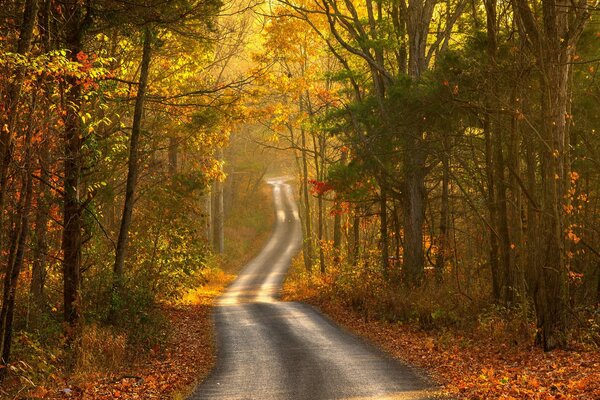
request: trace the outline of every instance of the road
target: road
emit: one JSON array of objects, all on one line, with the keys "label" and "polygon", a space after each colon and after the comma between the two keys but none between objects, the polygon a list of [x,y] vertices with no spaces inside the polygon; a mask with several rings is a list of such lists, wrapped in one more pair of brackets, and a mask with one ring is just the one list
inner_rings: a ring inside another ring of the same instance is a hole
[{"label": "road", "polygon": [[282,181],[272,181],[274,202],[277,218],[272,236],[260,254],[248,264],[219,301],[215,311],[218,356],[216,368],[191,396],[189,400],[220,399],[292,400],[359,399],[433,399],[428,382],[410,368],[396,361],[361,339],[341,329],[310,306],[299,303],[277,301],[277,295],[293,256],[300,250],[302,238],[298,212],[291,187]]}]

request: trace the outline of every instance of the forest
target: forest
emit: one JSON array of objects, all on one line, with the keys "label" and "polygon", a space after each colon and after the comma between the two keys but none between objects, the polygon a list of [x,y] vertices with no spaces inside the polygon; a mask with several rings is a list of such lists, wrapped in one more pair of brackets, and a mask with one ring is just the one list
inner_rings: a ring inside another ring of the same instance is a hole
[{"label": "forest", "polygon": [[[212,315],[216,298],[260,249],[275,222],[267,177],[288,176],[298,203],[303,242],[283,287],[283,300],[312,303],[332,319],[402,359],[430,370],[452,398],[594,399],[600,397],[600,85],[600,6],[596,0],[105,0],[1,0],[0,15],[0,273],[2,284],[0,320],[0,398],[186,398],[215,363]],[[163,356],[173,361],[155,372],[139,369]],[[174,350],[190,345],[192,328],[201,333],[189,354]]]}]

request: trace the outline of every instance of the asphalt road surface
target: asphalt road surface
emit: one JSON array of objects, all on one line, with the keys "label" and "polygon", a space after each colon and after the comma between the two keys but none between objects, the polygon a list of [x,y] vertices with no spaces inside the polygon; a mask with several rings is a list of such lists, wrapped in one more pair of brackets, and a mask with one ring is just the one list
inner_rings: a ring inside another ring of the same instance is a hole
[{"label": "asphalt road surface", "polygon": [[297,206],[290,186],[281,181],[271,181],[277,219],[272,236],[260,254],[248,264],[220,300],[215,311],[218,357],[217,365],[211,374],[193,393],[189,400],[214,399],[299,400],[348,399],[433,399],[430,384],[412,369],[396,361],[362,340],[340,328],[311,307],[304,304],[278,301],[277,295],[293,256],[300,250],[302,238]]}]

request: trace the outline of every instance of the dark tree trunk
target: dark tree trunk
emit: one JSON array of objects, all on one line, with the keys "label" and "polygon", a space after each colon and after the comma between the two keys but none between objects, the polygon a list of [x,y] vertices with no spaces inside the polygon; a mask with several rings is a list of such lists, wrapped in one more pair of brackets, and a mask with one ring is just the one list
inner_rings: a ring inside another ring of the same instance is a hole
[{"label": "dark tree trunk", "polygon": [[380,244],[381,256],[380,263],[382,270],[383,275],[385,279],[389,279],[389,250],[388,231],[387,208],[387,191],[385,185],[382,181],[380,184],[379,208],[380,218]]},{"label": "dark tree trunk", "polygon": [[[403,265],[407,284],[415,286],[421,284],[424,275],[423,228],[425,216],[425,205],[426,201],[425,180],[427,173],[425,164],[426,160],[426,150],[422,129],[418,126],[413,133],[405,138],[404,155],[403,191],[404,243],[404,261]],[[423,73],[429,68],[427,54],[427,41],[436,1],[432,0],[409,1],[406,10],[406,25],[408,41],[408,74],[414,81],[419,81]]]},{"label": "dark tree trunk", "polygon": [[[486,166],[487,188],[487,201],[490,223],[492,227],[497,219],[497,205],[495,199],[495,182],[492,152],[492,141],[490,131],[489,115],[486,115],[484,121],[485,149]],[[496,301],[500,301],[501,297],[501,283],[499,263],[499,248],[497,231],[489,232],[490,247],[489,250],[489,262],[491,271],[493,296]]]},{"label": "dark tree trunk", "polygon": [[125,198],[118,239],[116,247],[115,261],[113,269],[114,279],[114,291],[118,296],[122,287],[124,270],[124,263],[128,241],[129,231],[132,219],[139,166],[139,142],[141,134],[145,98],[147,89],[152,45],[152,31],[147,27],[144,32],[144,40],[139,84],[134,111],[132,129],[130,140],[129,156]]},{"label": "dark tree trunk", "polygon": [[27,238],[29,230],[29,215],[31,206],[32,192],[31,157],[31,128],[27,132],[26,145],[25,165],[23,175],[19,204],[19,216],[14,225],[11,237],[11,243],[6,271],[4,278],[3,297],[2,307],[0,313],[0,349],[1,355],[0,382],[4,377],[7,369],[6,367],[9,361],[12,341],[13,323],[13,318],[15,303],[17,285],[23,264]]},{"label": "dark tree trunk", "polygon": [[503,152],[503,137],[501,129],[495,129],[493,124],[491,132],[494,159],[493,164],[496,188],[494,201],[496,205],[496,221],[494,221],[498,237],[499,251],[500,283],[500,299],[501,303],[507,306],[513,305],[515,296],[514,269],[511,260],[511,242],[508,221],[507,192],[505,170],[505,164]]},{"label": "dark tree trunk", "polygon": [[44,292],[48,248],[47,237],[47,227],[49,216],[51,201],[49,188],[44,182],[50,182],[50,174],[48,173],[49,163],[49,150],[46,144],[40,145],[40,162],[41,180],[38,184],[37,197],[37,206],[35,224],[35,234],[33,250],[32,273],[30,291],[33,301],[39,306],[45,305]]},{"label": "dark tree trunk", "polygon": [[424,273],[423,228],[425,213],[425,202],[426,196],[424,180],[426,175],[425,164],[425,156],[423,146],[422,139],[418,138],[409,138],[410,145],[404,150],[405,154],[404,172],[405,178],[403,189],[404,245],[403,250],[404,261],[403,265],[406,278],[405,283],[412,286],[420,285],[422,281]]},{"label": "dark tree trunk", "polygon": [[349,258],[353,266],[357,266],[359,261],[360,253],[360,223],[359,206],[355,206],[353,212],[351,232],[350,241],[348,248],[349,252]]},{"label": "dark tree trunk", "polygon": [[308,164],[306,146],[306,133],[303,127],[301,130],[301,141],[302,175],[303,173],[302,182],[302,188],[304,204],[304,223],[306,236],[304,239],[304,261],[306,270],[310,273],[311,271],[314,258],[314,254],[312,240],[312,231],[310,199],[308,184]]},{"label": "dark tree trunk", "polygon": [[168,169],[170,177],[174,177],[176,175],[178,168],[178,154],[179,146],[178,139],[172,137],[169,138],[168,155]]},{"label": "dark tree trunk", "polygon": [[[63,228],[61,248],[63,255],[64,317],[66,324],[66,344],[68,348],[73,346],[77,337],[81,315],[80,290],[81,256],[83,221],[82,215],[83,209],[81,194],[83,192],[81,187],[83,134],[82,132],[79,112],[82,104],[82,91],[77,78],[71,77],[66,80],[65,85],[67,92],[63,106],[65,114],[64,119],[64,186],[63,209]],[[83,14],[82,6],[78,3],[62,3],[66,21],[65,46],[70,52],[72,62],[78,62],[77,56],[82,50],[82,43],[85,26],[87,22]]]},{"label": "dark tree trunk", "polygon": [[565,228],[569,225],[563,207],[568,196],[571,168],[570,161],[569,112],[571,62],[582,32],[590,17],[589,2],[581,2],[574,8],[569,0],[543,1],[536,12],[541,11],[542,15],[535,15],[528,0],[512,0],[521,32],[530,45],[538,65],[542,91],[541,110],[541,140],[538,147],[538,153],[541,166],[541,183],[538,244],[542,246],[539,254],[530,268],[534,269],[532,292],[536,312],[540,343],[546,351],[567,346],[568,328],[568,265],[565,242]]},{"label": "dark tree trunk", "polygon": [[[6,194],[9,168],[12,161],[18,108],[24,76],[23,68],[16,70],[14,79],[8,88],[6,96],[2,99],[3,107],[3,114],[0,118],[0,210],[5,210]],[[38,0],[26,0],[24,7],[21,29],[16,51],[17,54],[23,55],[29,51],[31,45],[38,9]],[[4,218],[4,214],[0,212],[0,249],[3,248]]]},{"label": "dark tree trunk", "polygon": [[[333,239],[333,247],[336,259],[337,257],[338,259],[341,253],[342,239],[341,215],[338,211],[334,216]],[[347,160],[347,152],[343,152],[340,161],[342,165],[345,165]]]},{"label": "dark tree trunk", "polygon": [[438,237],[438,246],[435,265],[436,269],[436,281],[441,282],[443,278],[443,272],[446,260],[446,255],[448,251],[448,245],[449,239],[448,235],[449,229],[449,189],[450,173],[449,168],[450,149],[449,147],[447,133],[444,133],[443,141],[442,162],[442,185],[441,202],[440,225],[440,231]]}]

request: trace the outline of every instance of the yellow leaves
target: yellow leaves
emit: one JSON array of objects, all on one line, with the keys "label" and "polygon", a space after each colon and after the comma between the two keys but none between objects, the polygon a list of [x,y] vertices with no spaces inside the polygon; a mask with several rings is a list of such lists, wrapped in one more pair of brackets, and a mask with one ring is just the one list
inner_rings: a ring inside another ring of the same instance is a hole
[{"label": "yellow leaves", "polygon": [[109,41],[109,37],[105,34],[104,33],[100,33],[95,36],[95,40],[99,42],[105,42],[105,43]]}]

